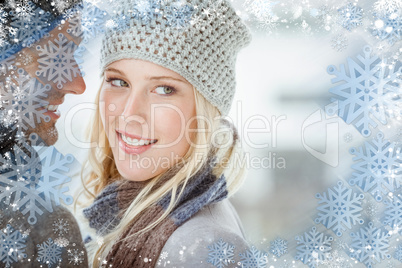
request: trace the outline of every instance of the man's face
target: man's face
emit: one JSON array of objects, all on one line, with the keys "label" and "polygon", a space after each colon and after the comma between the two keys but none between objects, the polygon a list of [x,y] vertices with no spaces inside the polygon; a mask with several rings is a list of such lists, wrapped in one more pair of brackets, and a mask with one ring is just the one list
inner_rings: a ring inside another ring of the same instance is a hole
[{"label": "man's face", "polygon": [[[32,133],[37,133],[48,146],[55,144],[58,138],[58,132],[55,125],[60,116],[57,106],[62,105],[66,94],[81,94],[85,91],[86,86],[80,72],[79,67],[74,57],[74,53],[81,41],[81,37],[76,37],[66,32],[69,27],[68,19],[64,24],[55,28],[47,35],[29,47],[23,49],[15,55],[15,62],[20,62],[18,69],[21,68],[31,77],[36,79],[43,85],[50,85],[50,90],[46,91],[47,97],[42,99],[50,104],[36,109],[51,119],[49,121],[41,120],[41,122],[35,124],[35,127],[30,126],[23,131],[27,137]],[[54,53],[43,53],[49,51]]]}]

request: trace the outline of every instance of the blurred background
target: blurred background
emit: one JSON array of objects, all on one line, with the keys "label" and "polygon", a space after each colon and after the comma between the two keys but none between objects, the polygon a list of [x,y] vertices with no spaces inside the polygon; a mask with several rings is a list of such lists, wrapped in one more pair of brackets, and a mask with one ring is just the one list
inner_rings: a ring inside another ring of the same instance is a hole
[{"label": "blurred background", "polygon": [[[354,226],[340,237],[320,224],[315,223],[318,201],[315,194],[322,193],[341,180],[345,186],[352,177],[353,155],[349,152],[349,148],[362,146],[364,142],[372,140],[378,131],[382,131],[387,139],[398,142],[401,132],[401,125],[398,119],[388,120],[388,124],[384,125],[377,121],[378,127],[372,130],[371,136],[366,138],[352,125],[348,125],[341,118],[327,115],[324,110],[334,96],[329,92],[334,76],[328,73],[327,69],[331,64],[338,68],[340,64],[346,64],[349,56],[354,59],[362,52],[364,45],[370,45],[374,53],[390,62],[401,55],[401,42],[392,45],[373,36],[372,29],[375,19],[373,13],[374,0],[358,1],[239,1],[231,2],[253,33],[253,42],[240,52],[237,61],[237,91],[229,116],[237,127],[242,140],[242,145],[249,158],[263,160],[260,164],[249,163],[247,178],[242,188],[232,199],[242,221],[250,243],[269,254],[269,265],[277,267],[295,267],[303,264],[294,259],[297,243],[295,237],[309,231],[314,226],[320,231],[334,238],[332,248],[338,250],[344,264],[336,267],[366,267],[348,256],[350,232],[356,232],[361,226]],[[81,97],[67,96],[64,106],[60,106],[62,117],[58,122],[60,138],[56,146],[63,154],[71,153],[82,163],[88,151],[77,144],[85,141],[85,132],[94,109],[93,102],[100,85],[99,70],[100,36],[85,45],[87,49],[82,67],[88,89]],[[339,9],[350,3],[363,9],[361,24],[349,30],[344,28],[339,21]],[[376,202],[370,194],[364,193],[362,218],[367,222],[382,223],[384,204]],[[270,242],[279,237],[288,241],[288,253],[279,258],[270,253]],[[400,267],[401,263],[394,258],[383,260],[377,267]],[[390,241],[389,254],[393,255],[398,245],[400,236],[396,235]],[[96,5],[101,9],[103,2],[96,1]],[[355,187],[353,192],[360,193],[359,188]],[[329,264],[319,264],[325,267]]]}]

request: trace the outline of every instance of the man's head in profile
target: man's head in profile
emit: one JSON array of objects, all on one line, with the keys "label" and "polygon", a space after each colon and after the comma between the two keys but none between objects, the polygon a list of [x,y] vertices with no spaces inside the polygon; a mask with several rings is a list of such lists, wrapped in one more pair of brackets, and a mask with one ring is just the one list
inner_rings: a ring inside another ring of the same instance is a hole
[{"label": "man's head in profile", "polygon": [[74,54],[75,54],[82,39],[77,29],[80,28],[80,0],[65,2],[35,0],[37,1],[8,1],[0,10],[1,24],[0,29],[8,34],[0,36],[0,124],[2,135],[0,139],[5,141],[16,139],[20,135],[27,137],[32,133],[37,133],[46,145],[52,145],[58,140],[58,133],[55,125],[60,116],[58,108],[63,102],[66,94],[82,94],[86,87]]}]

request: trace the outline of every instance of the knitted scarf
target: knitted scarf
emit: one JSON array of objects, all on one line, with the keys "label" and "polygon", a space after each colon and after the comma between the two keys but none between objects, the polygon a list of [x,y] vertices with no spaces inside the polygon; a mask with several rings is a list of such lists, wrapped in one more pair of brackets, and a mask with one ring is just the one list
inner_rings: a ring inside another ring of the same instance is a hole
[{"label": "knitted scarf", "polygon": [[[226,182],[224,174],[218,178],[212,174],[212,169],[216,165],[215,160],[217,158],[210,154],[202,168],[193,176],[190,179],[185,188],[181,197],[171,213],[159,224],[150,231],[139,235],[133,235],[138,231],[143,229],[148,226],[161,216],[168,207],[171,197],[171,192],[162,197],[158,203],[152,206],[137,218],[132,223],[124,232],[120,238],[131,237],[124,240],[118,239],[113,245],[106,258],[107,264],[116,267],[154,267],[158,260],[159,255],[163,247],[168,239],[176,229],[207,205],[227,198],[228,194],[226,187]],[[89,221],[90,227],[95,228],[100,235],[107,233],[118,224],[124,211],[130,204],[134,200],[136,196],[147,183],[123,180],[119,180],[105,187],[101,193],[95,198],[94,203],[83,211],[85,216]],[[160,180],[156,188],[172,177],[172,172],[168,173],[165,177]]]}]

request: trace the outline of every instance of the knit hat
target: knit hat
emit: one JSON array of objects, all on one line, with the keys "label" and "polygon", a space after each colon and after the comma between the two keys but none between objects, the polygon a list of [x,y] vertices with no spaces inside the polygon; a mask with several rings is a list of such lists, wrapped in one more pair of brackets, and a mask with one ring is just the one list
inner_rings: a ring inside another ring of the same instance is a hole
[{"label": "knit hat", "polygon": [[248,45],[252,38],[249,29],[241,20],[230,3],[224,0],[120,0],[114,16],[115,27],[109,27],[106,31],[102,42],[101,55],[101,70],[103,75],[106,66],[117,60],[134,58],[149,61],[177,72],[189,82],[212,104],[218,108],[222,116],[228,115],[233,100],[236,86],[235,75],[235,66],[237,55],[240,49]]}]

